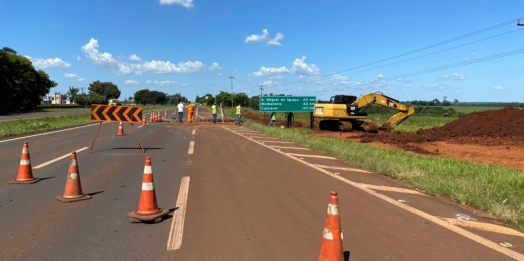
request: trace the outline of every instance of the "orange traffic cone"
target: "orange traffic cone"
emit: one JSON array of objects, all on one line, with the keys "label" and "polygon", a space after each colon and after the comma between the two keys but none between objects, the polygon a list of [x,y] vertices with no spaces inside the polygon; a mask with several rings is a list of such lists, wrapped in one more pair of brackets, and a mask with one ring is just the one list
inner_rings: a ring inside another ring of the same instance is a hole
[{"label": "orange traffic cone", "polygon": [[168,116],[167,111],[165,111],[164,116],[164,118],[167,118]]},{"label": "orange traffic cone", "polygon": [[37,182],[41,180],[38,178],[34,178],[32,174],[32,170],[28,145],[28,142],[24,142],[23,149],[21,156],[20,164],[17,178],[14,180],[9,182],[9,183],[14,184],[32,184]]},{"label": "orange traffic cone", "polygon": [[152,113],[150,113],[149,122],[152,123],[153,122],[153,118]]},{"label": "orange traffic cone", "polygon": [[153,121],[156,122],[157,120],[157,116],[155,112],[153,112]]},{"label": "orange traffic cone", "polygon": [[167,210],[163,210],[157,206],[156,196],[154,188],[154,183],[152,170],[151,163],[151,158],[147,155],[145,162],[142,185],[142,188],[138,208],[136,211],[128,213],[127,215],[131,223],[136,222],[150,222],[159,223],[162,221],[162,217],[168,214],[170,212]]},{"label": "orange traffic cone", "polygon": [[337,192],[331,190],[331,194],[328,206],[326,219],[325,223],[325,227],[323,232],[323,236],[320,253],[318,260],[321,261],[344,261],[343,250],[343,243],[342,245],[343,237],[339,213],[338,198]]},{"label": "orange traffic cone", "polygon": [[147,116],[143,115],[142,120],[142,126],[146,126],[147,125],[146,121],[146,117]]},{"label": "orange traffic cone", "polygon": [[91,199],[91,196],[83,194],[82,191],[80,177],[78,169],[76,152],[72,152],[71,157],[66,183],[65,190],[63,196],[57,196],[56,199],[62,202],[66,203],[78,201],[83,200]]},{"label": "orange traffic cone", "polygon": [[121,121],[119,124],[118,132],[116,136],[123,136],[125,135],[123,129],[123,124]]}]

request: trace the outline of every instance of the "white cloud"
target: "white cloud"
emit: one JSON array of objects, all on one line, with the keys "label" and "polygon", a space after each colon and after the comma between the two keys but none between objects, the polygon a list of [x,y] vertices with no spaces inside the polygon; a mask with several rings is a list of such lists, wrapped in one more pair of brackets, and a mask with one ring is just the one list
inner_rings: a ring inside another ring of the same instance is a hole
[{"label": "white cloud", "polygon": [[86,81],[86,79],[84,78],[79,78],[78,81],[81,82]]},{"label": "white cloud", "polygon": [[160,4],[163,5],[169,5],[173,4],[180,5],[184,7],[189,8],[193,7],[193,0],[160,0]]},{"label": "white cloud", "polygon": [[134,61],[141,61],[142,59],[135,54],[131,54],[129,58],[129,60]]},{"label": "white cloud", "polygon": [[466,76],[464,74],[452,73],[453,74],[441,76],[439,79],[441,81],[445,81],[449,79],[455,80],[457,81],[461,81],[466,79]]},{"label": "white cloud", "polygon": [[501,86],[497,86],[492,89],[496,90],[501,90],[505,89]]},{"label": "white cloud", "polygon": [[152,81],[153,80],[148,80],[147,79],[146,84],[151,85],[165,86],[178,85],[184,85],[179,83],[175,81],[164,80],[160,81],[156,80]]},{"label": "white cloud", "polygon": [[399,82],[404,83],[408,84],[406,83],[412,83],[412,80],[410,79],[404,78],[400,78],[396,80]]},{"label": "white cloud", "polygon": [[75,74],[70,73],[66,73],[65,72],[64,77],[69,78],[78,78],[81,77]]},{"label": "white cloud", "polygon": [[330,80],[333,84],[338,85],[351,85],[354,83],[351,81],[349,76],[344,76],[337,74],[334,75],[330,77],[332,78]]},{"label": "white cloud", "polygon": [[473,52],[473,53],[465,57],[465,61],[468,61],[477,57],[479,55],[475,52]]},{"label": "white cloud", "polygon": [[217,71],[222,69],[222,68],[218,63],[214,62],[208,69],[210,71]]},{"label": "white cloud", "polygon": [[141,83],[135,80],[126,80],[125,83],[127,85],[137,85]]},{"label": "white cloud", "polygon": [[266,87],[276,86],[280,86],[281,85],[277,82],[270,81],[268,80],[269,81],[265,81],[259,84],[262,85]]},{"label": "white cloud", "polygon": [[277,42],[284,39],[284,35],[280,33],[276,33],[278,34],[273,39],[269,39],[269,41],[267,43],[268,46],[281,46],[281,43]]},{"label": "white cloud", "polygon": [[205,71],[206,67],[201,61],[195,61],[179,62],[177,65],[169,61],[158,61],[154,60],[150,61],[145,61],[137,63],[121,62],[114,58],[111,53],[103,52],[104,53],[99,52],[99,45],[97,39],[91,38],[89,42],[84,46],[82,46],[82,51],[87,54],[87,57],[95,64],[106,68],[117,74],[130,75],[141,75],[145,72],[149,72],[163,74],[189,73]]},{"label": "white cloud", "polygon": [[26,55],[25,57],[27,58],[32,62],[33,66],[41,69],[54,68],[61,68],[66,69],[68,68],[72,65],[64,61],[59,58],[50,58],[46,59],[34,58],[31,57]]},{"label": "white cloud", "polygon": [[245,43],[266,42],[267,47],[268,46],[281,46],[281,44],[279,41],[284,39],[284,35],[282,33],[278,32],[274,38],[269,37],[269,33],[267,29],[263,29],[261,35],[252,34],[252,35],[246,37],[245,42]]},{"label": "white cloud", "polygon": [[221,72],[216,74],[219,76],[222,76],[223,74]]},{"label": "white cloud", "polygon": [[270,76],[269,79],[278,80],[283,79],[283,76],[281,75],[273,75],[275,76]]},{"label": "white cloud", "polygon": [[291,71],[289,70],[284,66],[278,68],[272,67],[266,67],[262,66],[259,70],[259,71],[253,73],[252,75],[255,77],[264,77],[290,73]]},{"label": "white cloud", "polygon": [[293,63],[293,66],[291,70],[292,72],[303,75],[318,75],[319,73],[319,68],[314,64],[309,65],[304,62],[306,58],[306,56],[302,56],[302,59],[297,58]]},{"label": "white cloud", "polygon": [[83,60],[78,54],[76,57],[77,61],[82,62],[83,62]]},{"label": "white cloud", "polygon": [[453,80],[465,80],[466,78],[467,77],[463,74],[454,73],[450,75]]}]

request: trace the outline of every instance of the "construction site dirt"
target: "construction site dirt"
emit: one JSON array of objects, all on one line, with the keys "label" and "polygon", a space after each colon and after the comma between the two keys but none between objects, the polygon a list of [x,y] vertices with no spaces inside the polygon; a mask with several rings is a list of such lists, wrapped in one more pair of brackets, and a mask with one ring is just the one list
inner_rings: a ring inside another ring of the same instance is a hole
[{"label": "construction site dirt", "polygon": [[[316,129],[310,136],[335,138],[351,142],[364,143],[371,146],[408,151],[426,156],[439,156],[476,162],[488,163],[524,169],[524,110],[513,108],[505,108],[503,109],[470,113],[441,127],[437,127],[429,129],[421,129],[414,133],[407,133],[380,131],[376,133],[365,133],[358,131],[324,131]],[[270,119],[259,114],[246,111],[243,116],[259,123],[267,124]],[[309,128],[309,122],[294,122],[292,127],[300,127]],[[277,126],[285,126],[285,121],[277,121]]]}]

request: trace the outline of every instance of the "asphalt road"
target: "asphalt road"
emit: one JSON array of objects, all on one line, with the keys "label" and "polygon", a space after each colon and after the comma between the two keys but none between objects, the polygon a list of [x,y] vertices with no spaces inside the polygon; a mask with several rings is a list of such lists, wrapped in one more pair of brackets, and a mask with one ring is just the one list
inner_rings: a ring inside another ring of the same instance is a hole
[{"label": "asphalt road", "polygon": [[[255,132],[234,124],[215,124],[201,122],[192,124],[182,123],[154,123],[136,130],[146,150],[143,154],[129,125],[124,125],[125,137],[116,136],[118,123],[103,123],[92,154],[88,148],[96,131],[96,125],[25,138],[0,140],[0,246],[0,260],[314,260],[318,258],[330,190],[339,192],[341,222],[344,233],[344,249],[353,260],[523,260],[524,236],[517,231],[501,226],[493,220],[439,198],[427,195],[399,182],[354,167],[311,150]],[[126,214],[137,209],[146,155],[151,157],[158,206],[171,211],[160,224],[129,224]],[[61,203],[54,197],[63,194],[71,150],[82,150],[77,154],[83,192],[92,195],[92,199],[73,203]],[[16,177],[23,141],[29,141],[34,176],[44,180],[31,185],[7,184]],[[513,244],[509,249],[501,245],[506,242]],[[200,111],[199,116],[208,117],[208,112]],[[65,158],[40,166],[61,156]]]}]

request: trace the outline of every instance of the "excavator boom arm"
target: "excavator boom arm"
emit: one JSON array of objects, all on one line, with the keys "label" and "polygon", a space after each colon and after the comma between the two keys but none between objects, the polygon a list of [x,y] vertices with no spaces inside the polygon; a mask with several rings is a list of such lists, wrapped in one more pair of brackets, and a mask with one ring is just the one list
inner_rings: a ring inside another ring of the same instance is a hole
[{"label": "excavator boom arm", "polygon": [[352,104],[355,105],[359,108],[362,108],[370,105],[371,104],[375,104],[399,111],[399,112],[392,116],[385,124],[388,124],[393,127],[399,124],[406,119],[411,115],[415,113],[415,107],[407,106],[392,98],[382,94],[381,92],[375,92],[373,93],[369,93],[363,95]]}]

